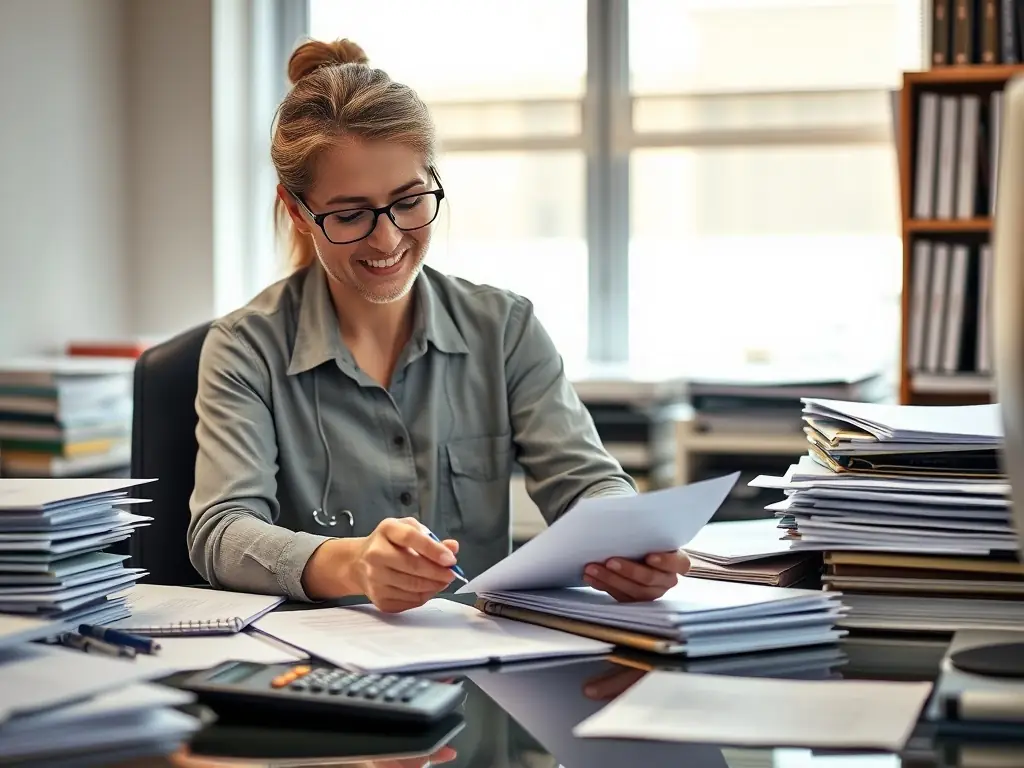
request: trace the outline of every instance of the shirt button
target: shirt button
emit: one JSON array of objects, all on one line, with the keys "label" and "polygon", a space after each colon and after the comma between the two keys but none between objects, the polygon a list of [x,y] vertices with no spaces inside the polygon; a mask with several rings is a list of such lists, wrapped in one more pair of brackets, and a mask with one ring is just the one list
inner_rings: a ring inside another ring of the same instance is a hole
[{"label": "shirt button", "polygon": [[393,441],[393,445],[398,448],[402,448],[405,443],[405,437],[399,434],[394,436]]},{"label": "shirt button", "polygon": [[402,505],[409,506],[412,502],[412,494],[407,491],[401,493],[399,499]]}]

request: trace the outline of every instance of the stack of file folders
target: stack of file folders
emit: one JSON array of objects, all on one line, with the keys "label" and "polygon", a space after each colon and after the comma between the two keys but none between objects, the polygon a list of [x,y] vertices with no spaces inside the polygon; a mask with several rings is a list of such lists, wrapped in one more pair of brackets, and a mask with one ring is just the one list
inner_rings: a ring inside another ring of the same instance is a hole
[{"label": "stack of file folders", "polygon": [[4,619],[0,617],[0,736],[0,764],[54,768],[64,765],[85,766],[108,766],[140,758],[164,756],[176,751],[203,725],[199,719],[177,709],[195,701],[194,694],[147,682],[168,673],[158,664],[142,664],[55,646],[32,643],[6,645]]},{"label": "stack of file folders", "polygon": [[793,551],[824,551],[824,589],[841,591],[848,611],[839,622],[844,627],[945,633],[966,628],[999,629],[1024,625],[1024,569],[1016,557],[1019,538],[1011,523],[1009,487],[998,463],[1002,436],[998,405],[945,407],[905,406],[805,399],[803,416],[810,451],[782,477],[758,477],[753,485],[785,491],[786,499],[769,506]]},{"label": "stack of file folders", "polygon": [[103,551],[112,544],[129,538],[135,529],[148,524],[152,518],[128,512],[123,507],[146,500],[128,497],[128,489],[146,481],[121,479],[30,479],[0,479],[0,613],[32,616],[74,626],[81,623],[102,624],[129,616],[129,610],[122,594],[145,574],[143,570],[123,567],[127,557]]},{"label": "stack of file folders", "polygon": [[778,528],[774,519],[711,522],[705,525],[685,547],[690,560],[690,568],[686,575],[693,577],[783,587],[794,586],[818,587],[821,568],[821,555],[817,552],[791,552],[787,541],[780,540]]},{"label": "stack of file folders", "polygon": [[842,610],[839,595],[818,590],[772,587],[685,577],[659,600],[643,603],[619,603],[607,594],[589,588],[480,592],[476,607],[489,614],[524,621],[651,652],[683,655],[692,658],[800,647],[837,642],[845,633],[834,628]]}]

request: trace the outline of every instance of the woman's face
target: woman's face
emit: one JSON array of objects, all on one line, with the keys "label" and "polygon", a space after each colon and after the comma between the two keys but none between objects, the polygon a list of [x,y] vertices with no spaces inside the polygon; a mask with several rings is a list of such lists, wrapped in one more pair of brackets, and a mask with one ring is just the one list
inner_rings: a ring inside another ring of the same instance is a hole
[{"label": "woman's face", "polygon": [[437,202],[432,196],[408,198],[436,187],[421,155],[406,145],[390,142],[367,142],[349,140],[322,153],[317,164],[314,183],[304,196],[304,203],[316,214],[333,212],[323,223],[331,238],[291,201],[290,209],[301,218],[296,223],[312,234],[322,266],[333,280],[368,301],[379,304],[395,302],[408,294],[419,272],[430,242],[432,224],[408,231],[399,230],[386,215],[379,215],[371,233],[355,242],[340,244],[333,242],[357,238],[363,235],[374,220],[373,214],[359,209],[380,208],[400,200],[392,210],[400,224],[408,229],[435,211]]}]

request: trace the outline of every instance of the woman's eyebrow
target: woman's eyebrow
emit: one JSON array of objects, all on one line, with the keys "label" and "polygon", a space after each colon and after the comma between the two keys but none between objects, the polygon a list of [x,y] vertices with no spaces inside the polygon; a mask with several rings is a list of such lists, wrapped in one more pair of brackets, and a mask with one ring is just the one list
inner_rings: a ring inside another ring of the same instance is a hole
[{"label": "woman's eyebrow", "polygon": [[[335,196],[326,201],[325,205],[330,205],[338,203],[352,203],[369,202],[369,198],[361,196]],[[388,196],[396,196],[408,191],[418,186],[422,186],[426,183],[420,179],[416,179],[400,186],[392,190]]]}]

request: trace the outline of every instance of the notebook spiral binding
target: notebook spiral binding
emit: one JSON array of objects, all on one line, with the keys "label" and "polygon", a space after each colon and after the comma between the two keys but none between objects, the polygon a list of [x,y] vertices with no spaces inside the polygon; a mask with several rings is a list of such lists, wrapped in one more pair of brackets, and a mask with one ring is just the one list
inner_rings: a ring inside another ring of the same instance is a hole
[{"label": "notebook spiral binding", "polygon": [[212,620],[194,621],[185,621],[162,625],[152,626],[133,626],[125,629],[130,632],[143,635],[158,636],[235,633],[240,632],[244,627],[244,621],[237,617]]}]

